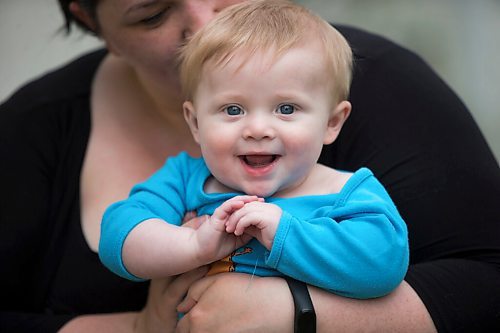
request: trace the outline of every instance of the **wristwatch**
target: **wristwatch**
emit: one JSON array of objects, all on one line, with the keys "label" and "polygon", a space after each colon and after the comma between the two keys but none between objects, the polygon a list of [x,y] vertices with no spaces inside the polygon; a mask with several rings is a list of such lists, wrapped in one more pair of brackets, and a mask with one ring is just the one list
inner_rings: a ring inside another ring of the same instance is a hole
[{"label": "wristwatch", "polygon": [[286,279],[294,301],[295,310],[294,321],[294,333],[316,333],[316,316],[313,304],[310,297],[308,289],[306,284],[302,282],[289,277],[286,278]]}]

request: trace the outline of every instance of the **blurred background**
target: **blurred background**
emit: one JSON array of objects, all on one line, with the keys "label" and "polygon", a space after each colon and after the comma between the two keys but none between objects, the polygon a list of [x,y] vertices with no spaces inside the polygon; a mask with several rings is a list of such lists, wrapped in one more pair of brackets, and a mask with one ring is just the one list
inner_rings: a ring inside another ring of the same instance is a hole
[{"label": "blurred background", "polygon": [[[384,36],[416,52],[428,62],[436,71],[458,94],[469,108],[486,137],[499,162],[500,158],[500,0],[308,0],[296,0],[332,22],[353,25]],[[101,43],[93,37],[84,35],[76,29],[67,37],[61,30],[63,22],[56,0],[0,0],[0,101],[4,100],[21,84],[67,62],[79,54],[100,47]]]}]

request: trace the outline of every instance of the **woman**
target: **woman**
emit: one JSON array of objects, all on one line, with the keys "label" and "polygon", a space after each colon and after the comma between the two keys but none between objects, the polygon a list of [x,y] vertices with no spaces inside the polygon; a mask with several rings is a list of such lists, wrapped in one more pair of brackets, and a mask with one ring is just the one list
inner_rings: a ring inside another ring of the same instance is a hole
[{"label": "woman", "polygon": [[[194,155],[200,154],[183,119],[176,67],[176,51],[179,45],[222,9],[241,0],[185,0],[169,1],[129,0],[60,1],[70,22],[75,19],[105,41],[107,50],[85,56],[63,68],[22,88],[0,108],[1,183],[4,187],[0,212],[2,312],[0,322],[2,331],[53,331],[61,328],[66,332],[111,331],[244,332],[291,332],[293,328],[293,303],[286,281],[275,278],[254,278],[249,288],[248,276],[232,274],[203,278],[204,269],[188,273],[173,280],[152,282],[150,288],[143,284],[134,284],[114,276],[99,264],[96,253],[101,215],[107,204],[126,197],[132,185],[144,179],[164,163],[165,158],[184,150]],[[351,90],[352,114],[337,142],[324,150],[322,162],[349,171],[368,165],[386,186],[408,225],[410,235],[411,265],[405,281],[395,292],[384,298],[366,301],[346,299],[309,287],[318,319],[318,332],[371,329],[385,332],[496,331],[500,328],[500,272],[499,217],[500,181],[498,165],[466,109],[443,82],[419,59],[404,49],[373,35],[347,27],[337,27],[346,37],[355,51],[356,69]],[[198,302],[176,327],[175,308],[187,291]]]}]

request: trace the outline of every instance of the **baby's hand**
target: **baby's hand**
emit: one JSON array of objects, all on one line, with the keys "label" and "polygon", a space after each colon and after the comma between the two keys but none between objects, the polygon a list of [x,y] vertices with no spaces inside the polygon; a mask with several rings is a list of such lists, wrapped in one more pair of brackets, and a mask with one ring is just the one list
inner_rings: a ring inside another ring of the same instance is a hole
[{"label": "baby's hand", "polygon": [[225,231],[225,227],[228,220],[231,215],[236,211],[242,208],[246,204],[253,202],[263,201],[263,199],[256,196],[240,195],[227,200],[216,209],[210,219],[210,222],[215,224],[216,229],[220,231]]},{"label": "baby's hand", "polygon": [[202,265],[206,264],[222,258],[228,255],[236,249],[242,246],[251,240],[252,236],[248,234],[237,236],[232,233],[227,233],[225,225],[231,215],[246,204],[260,200],[257,196],[248,196],[236,196],[226,201],[217,208],[209,219],[203,223],[196,229],[193,248],[197,258]]},{"label": "baby's hand", "polygon": [[266,203],[262,199],[258,201],[253,201],[243,204],[245,205],[232,213],[226,223],[226,232],[239,236],[243,235],[244,233],[249,234],[258,239],[261,244],[269,250],[271,249],[276,231],[282,215],[282,211],[280,207],[274,204]]}]

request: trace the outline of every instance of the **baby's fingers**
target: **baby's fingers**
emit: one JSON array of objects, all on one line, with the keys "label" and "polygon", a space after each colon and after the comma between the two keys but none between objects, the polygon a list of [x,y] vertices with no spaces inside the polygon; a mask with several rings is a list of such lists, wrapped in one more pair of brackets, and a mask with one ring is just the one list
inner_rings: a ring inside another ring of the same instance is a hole
[{"label": "baby's fingers", "polygon": [[251,226],[255,226],[259,224],[261,222],[259,221],[257,216],[252,216],[252,214],[247,214],[238,219],[237,223],[236,223],[234,231],[234,235],[239,236],[243,235],[246,229]]},{"label": "baby's fingers", "polygon": [[245,204],[248,203],[256,201],[264,201],[264,199],[254,195],[239,195],[227,200],[226,202],[234,200],[239,201],[243,201]]},{"label": "baby's fingers", "polygon": [[213,216],[220,220],[224,220],[235,211],[239,209],[245,205],[245,202],[241,200],[234,198],[231,199],[226,201],[219,206],[214,212]]},{"label": "baby's fingers", "polygon": [[252,214],[252,209],[249,209],[250,205],[246,205],[232,214],[231,215],[226,222],[226,233],[232,233],[236,236],[240,236],[244,234],[245,228],[252,224],[248,216]]},{"label": "baby's fingers", "polygon": [[262,200],[262,199],[256,196],[240,195],[227,200],[216,209],[214,213],[215,217],[220,220],[224,220],[235,211],[243,207],[247,203]]}]

